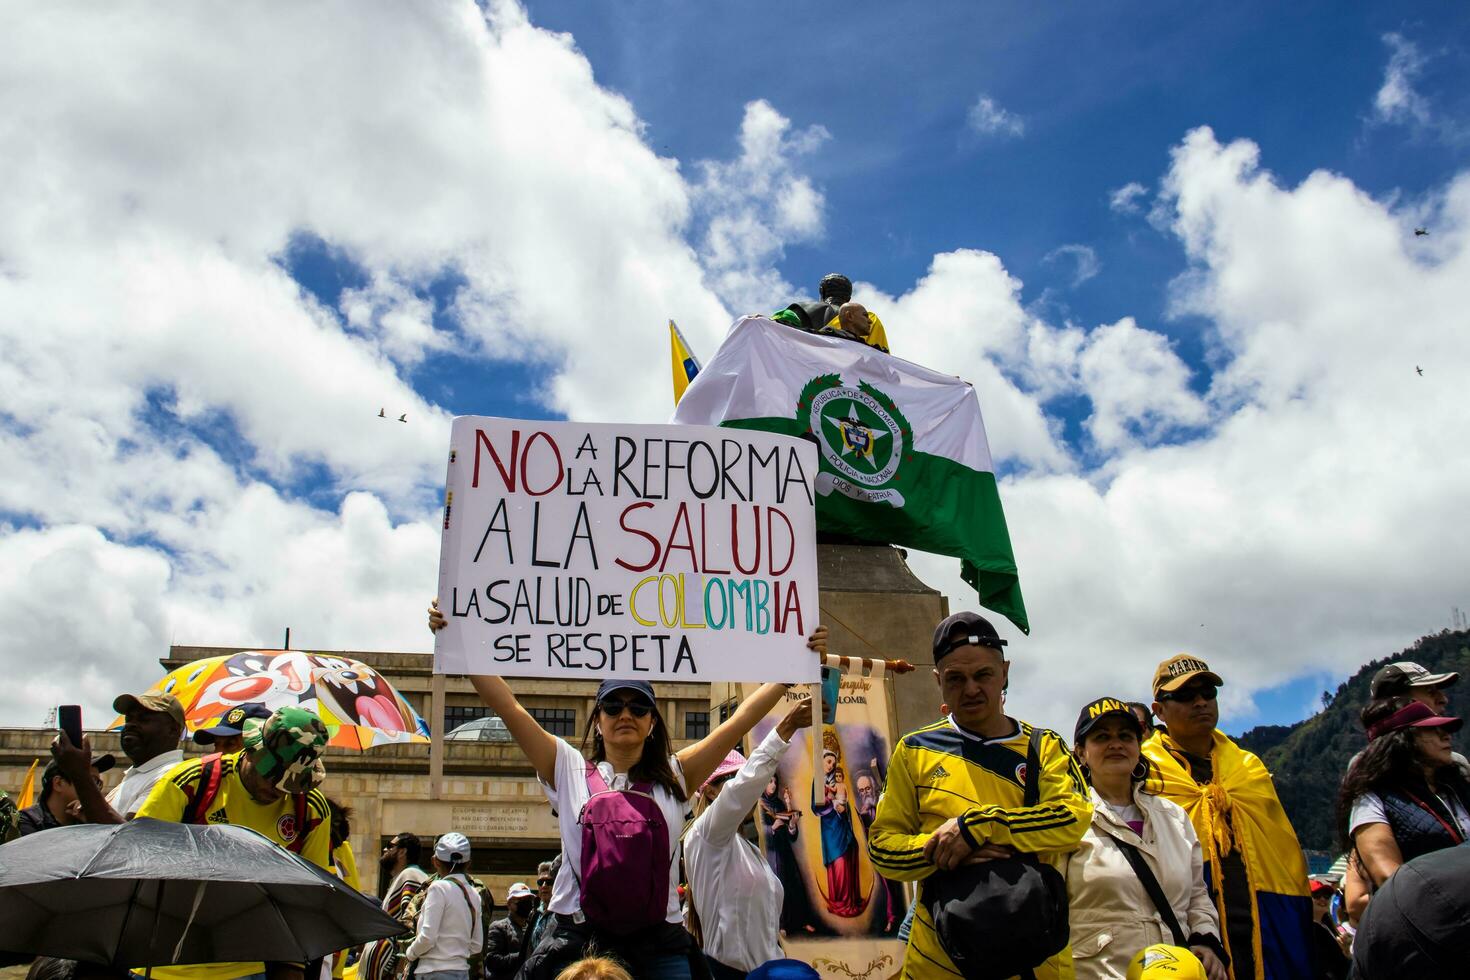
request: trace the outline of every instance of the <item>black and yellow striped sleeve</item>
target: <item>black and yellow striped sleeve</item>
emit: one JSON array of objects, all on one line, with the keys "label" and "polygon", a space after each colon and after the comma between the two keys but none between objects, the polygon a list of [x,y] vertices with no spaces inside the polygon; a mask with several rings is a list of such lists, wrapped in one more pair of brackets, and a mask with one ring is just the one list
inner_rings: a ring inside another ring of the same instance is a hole
[{"label": "black and yellow striped sleeve", "polygon": [[874,868],[886,879],[898,881],[917,881],[936,871],[936,866],[924,857],[924,847],[932,833],[921,831],[921,818],[911,765],[910,750],[901,739],[893,753],[887,773],[884,791],[878,803],[875,819],[868,832],[869,855]]},{"label": "black and yellow striped sleeve", "polygon": [[307,826],[298,831],[307,835],[300,852],[303,858],[325,869],[329,869],[331,865],[330,810],[325,795],[319,790],[313,789],[307,795]]},{"label": "black and yellow striped sleeve", "polygon": [[201,760],[191,759],[178,765],[166,776],[156,783],[134,816],[157,819],[172,822],[182,822],[190,800],[197,791],[201,776]]},{"label": "black and yellow striped sleeve", "polygon": [[968,810],[961,819],[962,830],[977,844],[990,843],[1009,846],[1023,852],[1068,852],[1076,849],[1091,821],[1092,806],[1087,788],[1079,767],[1059,735],[1046,730],[1040,743],[1042,769],[1039,786],[1039,803],[1030,807],[982,806]]}]

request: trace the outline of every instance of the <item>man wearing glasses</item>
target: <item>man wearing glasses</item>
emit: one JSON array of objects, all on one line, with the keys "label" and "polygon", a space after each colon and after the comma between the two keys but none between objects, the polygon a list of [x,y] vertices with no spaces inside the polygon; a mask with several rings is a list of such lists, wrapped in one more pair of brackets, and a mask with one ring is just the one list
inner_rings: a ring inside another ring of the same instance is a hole
[{"label": "man wearing glasses", "polygon": [[1157,731],[1143,744],[1143,754],[1155,771],[1148,776],[1149,789],[1185,808],[1201,843],[1209,892],[1219,911],[1233,980],[1257,980],[1264,977],[1310,979],[1310,901],[1305,857],[1276,794],[1271,775],[1259,759],[1218,730],[1217,692],[1223,681],[1205,662],[1187,654],[1161,662],[1152,681]]},{"label": "man wearing glasses", "polygon": [[536,884],[537,906],[532,913],[524,935],[522,954],[524,955],[535,949],[541,938],[555,918],[549,911],[555,877],[560,865],[560,855],[552,861],[542,862],[538,865]]},{"label": "man wearing glasses", "polygon": [[380,857],[381,876],[390,880],[382,905],[384,912],[396,918],[399,912],[415,894],[423,888],[428,876],[418,865],[421,858],[421,842],[415,834],[401,833],[394,836],[385,847]]}]

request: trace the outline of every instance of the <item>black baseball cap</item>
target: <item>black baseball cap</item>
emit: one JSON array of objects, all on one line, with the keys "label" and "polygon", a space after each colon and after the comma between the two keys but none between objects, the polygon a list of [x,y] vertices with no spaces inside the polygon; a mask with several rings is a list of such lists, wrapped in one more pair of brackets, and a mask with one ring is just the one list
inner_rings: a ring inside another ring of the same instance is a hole
[{"label": "black baseball cap", "polygon": [[1432,673],[1422,666],[1413,662],[1402,661],[1389,664],[1377,671],[1371,681],[1370,691],[1372,698],[1380,698],[1395,693],[1403,693],[1412,687],[1445,687],[1455,684],[1459,678],[1459,674],[1454,672]]},{"label": "black baseball cap", "polygon": [[[111,753],[91,757],[91,765],[100,775],[114,769],[117,761]],[[44,767],[39,785],[48,792],[53,777],[57,775],[64,775],[57,760],[53,759]]]},{"label": "black baseball cap", "polygon": [[648,682],[639,680],[618,680],[614,679],[602,682],[597,692],[596,700],[599,704],[610,694],[619,690],[627,690],[635,692],[643,696],[650,705],[656,706],[656,700],[652,686]]},{"label": "black baseball cap", "polygon": [[986,619],[973,612],[963,611],[948,616],[936,628],[933,640],[933,656],[936,665],[945,656],[962,646],[969,645],[985,646],[1000,650],[1007,645],[1007,641],[1000,638],[993,625]]},{"label": "black baseball cap", "polygon": [[193,740],[199,745],[212,745],[217,738],[236,736],[243,734],[246,721],[251,718],[265,720],[271,716],[271,711],[260,703],[251,703],[233,707],[220,719],[220,723],[210,728],[197,730],[193,735]]},{"label": "black baseball cap", "polygon": [[1126,718],[1141,740],[1143,734],[1142,725],[1129,703],[1113,697],[1102,697],[1091,702],[1081,709],[1074,732],[1073,746],[1080,745],[1090,730],[1105,717],[1115,714]]}]

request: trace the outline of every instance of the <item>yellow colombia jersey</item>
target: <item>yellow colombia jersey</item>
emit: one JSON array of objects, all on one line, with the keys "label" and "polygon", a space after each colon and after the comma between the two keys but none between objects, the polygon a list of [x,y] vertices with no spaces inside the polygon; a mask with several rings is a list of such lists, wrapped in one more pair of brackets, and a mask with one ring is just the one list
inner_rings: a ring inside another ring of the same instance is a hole
[{"label": "yellow colombia jersey", "polygon": [[[869,849],[874,869],[890,880],[921,881],[938,869],[923,857],[924,844],[945,821],[956,817],[978,844],[993,843],[1036,854],[1049,863],[1058,864],[1061,856],[1075,849],[1090,824],[1092,807],[1081,772],[1060,735],[1044,729],[1040,743],[1041,772],[1038,805],[1022,808],[1026,755],[1032,727],[1022,721],[1012,735],[986,740],[946,720],[904,736],[894,750],[875,820],[869,831]],[[929,914],[920,901],[914,914],[902,977],[920,980],[961,976],[940,945]],[[1073,976],[1070,946],[1035,969],[1037,980],[1070,980]]]},{"label": "yellow colombia jersey", "polygon": [[[296,805],[290,795],[271,805],[257,804],[246,791],[237,771],[240,754],[223,757],[220,784],[206,818],[208,823],[247,827],[283,846],[289,845],[303,829],[296,827]],[[182,763],[156,784],[136,816],[176,822],[182,822],[190,799],[200,783],[202,759],[195,758]],[[307,797],[306,841],[299,853],[304,858],[325,869],[330,869],[330,827],[326,798],[319,790],[312,790]],[[152,975],[160,980],[228,980],[264,971],[263,963],[223,963],[175,967],[154,967]]]}]

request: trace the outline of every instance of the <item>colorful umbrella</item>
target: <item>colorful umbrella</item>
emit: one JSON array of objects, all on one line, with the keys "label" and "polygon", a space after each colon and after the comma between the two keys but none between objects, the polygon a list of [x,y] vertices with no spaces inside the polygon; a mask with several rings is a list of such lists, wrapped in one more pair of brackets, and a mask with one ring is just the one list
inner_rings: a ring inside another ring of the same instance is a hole
[{"label": "colorful umbrella", "polygon": [[[413,708],[379,673],[361,662],[339,656],[298,651],[265,650],[197,660],[172,671],[153,686],[149,692],[172,693],[181,700],[190,731],[215,726],[233,706],[257,702],[272,710],[289,705],[315,711],[333,732],[329,745],[362,749],[392,743],[429,742],[429,728]],[[121,727],[121,717],[111,727]]]}]

